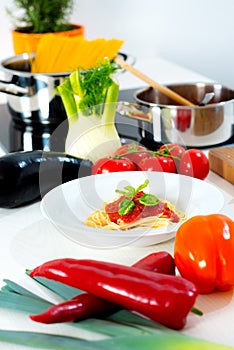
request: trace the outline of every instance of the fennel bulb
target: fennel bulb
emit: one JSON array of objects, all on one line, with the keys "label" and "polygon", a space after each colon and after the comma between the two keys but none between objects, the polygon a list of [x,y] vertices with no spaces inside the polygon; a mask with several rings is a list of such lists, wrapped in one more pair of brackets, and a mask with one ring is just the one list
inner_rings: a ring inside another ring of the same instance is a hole
[{"label": "fennel bulb", "polygon": [[115,127],[114,121],[106,121],[102,118],[98,117],[94,115],[87,117],[79,113],[79,119],[75,116],[68,119],[69,123],[69,127],[65,146],[66,152],[71,155],[84,159],[88,159],[93,162],[99,159],[112,155],[121,144],[119,136]]},{"label": "fennel bulb", "polygon": [[107,60],[95,68],[85,71],[76,70],[57,88],[60,94],[65,107],[68,119],[68,134],[66,139],[65,150],[67,153],[77,157],[90,160],[94,162],[98,159],[112,155],[121,144],[119,136],[115,126],[115,118],[116,106],[118,98],[119,87],[118,83],[114,81],[111,75],[118,67]]}]

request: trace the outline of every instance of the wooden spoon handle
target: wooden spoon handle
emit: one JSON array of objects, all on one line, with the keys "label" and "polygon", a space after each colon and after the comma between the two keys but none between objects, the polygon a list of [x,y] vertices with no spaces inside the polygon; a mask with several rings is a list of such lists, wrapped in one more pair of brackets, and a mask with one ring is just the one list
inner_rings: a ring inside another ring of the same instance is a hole
[{"label": "wooden spoon handle", "polygon": [[139,78],[144,81],[152,87],[158,90],[164,94],[165,95],[172,99],[176,102],[181,105],[190,106],[194,106],[194,104],[180,95],[168,88],[156,82],[132,66],[128,64],[122,59],[118,56],[115,58],[115,62],[123,68],[127,70]]}]

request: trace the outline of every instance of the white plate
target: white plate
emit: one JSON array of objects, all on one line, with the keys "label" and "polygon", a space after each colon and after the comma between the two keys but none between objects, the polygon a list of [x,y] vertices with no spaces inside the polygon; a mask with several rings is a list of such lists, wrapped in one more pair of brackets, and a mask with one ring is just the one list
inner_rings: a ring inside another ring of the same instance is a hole
[{"label": "white plate", "polygon": [[176,231],[181,223],[179,223],[156,229],[120,231],[115,231],[91,228],[83,223],[91,212],[102,207],[104,201],[112,199],[116,197],[115,189],[123,189],[127,184],[136,187],[143,183],[147,179],[149,179],[149,186],[146,191],[156,195],[163,200],[167,200],[174,204],[177,209],[186,213],[187,218],[196,215],[200,215],[219,212],[224,203],[224,199],[220,191],[214,186],[204,181],[196,179],[191,177],[168,173],[158,172],[146,172],[136,171],[134,172],[118,172],[85,177],[68,182],[55,188],[45,195],[41,203],[41,209],[44,216],[55,225],[58,230],[63,233],[66,237],[79,244],[94,248],[112,248],[129,245],[146,246],[156,244],[170,239],[174,237]]}]

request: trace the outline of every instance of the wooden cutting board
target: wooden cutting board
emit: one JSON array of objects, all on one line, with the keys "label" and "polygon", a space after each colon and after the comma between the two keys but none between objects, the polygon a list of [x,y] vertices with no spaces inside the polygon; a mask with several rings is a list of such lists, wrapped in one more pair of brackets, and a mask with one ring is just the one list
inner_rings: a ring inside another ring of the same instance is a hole
[{"label": "wooden cutting board", "polygon": [[234,184],[234,145],[229,147],[216,148],[211,150],[210,150],[208,154],[210,166],[210,169],[231,183]]}]

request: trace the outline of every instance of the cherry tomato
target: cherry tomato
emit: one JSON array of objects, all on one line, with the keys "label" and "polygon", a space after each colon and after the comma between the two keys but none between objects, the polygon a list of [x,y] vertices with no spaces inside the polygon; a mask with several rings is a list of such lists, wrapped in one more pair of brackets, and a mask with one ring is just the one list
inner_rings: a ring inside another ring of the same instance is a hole
[{"label": "cherry tomato", "polygon": [[138,165],[142,159],[151,157],[149,151],[147,154],[147,148],[144,147],[133,143],[134,144],[126,144],[120,147],[115,151],[115,155],[124,155],[125,158],[127,158],[133,162],[136,166],[138,169]]},{"label": "cherry tomato", "polygon": [[180,174],[189,176],[197,178],[203,180],[206,178],[209,172],[209,163],[208,159],[205,154],[201,151],[197,149],[188,149],[182,156],[180,162],[179,172]]},{"label": "cherry tomato", "polygon": [[92,169],[92,175],[99,174],[114,172],[127,171],[132,171],[136,170],[136,168],[135,164],[128,159],[123,157],[124,158],[119,159],[109,158],[102,158],[98,160],[93,164]]},{"label": "cherry tomato", "polygon": [[176,173],[176,166],[174,161],[172,158],[164,156],[155,156],[150,158],[144,159],[139,163],[139,170],[146,171],[154,171],[163,172]]},{"label": "cherry tomato", "polygon": [[172,157],[176,157],[177,158],[173,158],[178,173],[179,169],[180,163],[180,160],[182,156],[185,152],[185,148],[178,144],[165,144],[160,147],[160,150],[164,150],[168,151],[168,155],[169,153]]},{"label": "cherry tomato", "polygon": [[185,148],[178,144],[165,144],[160,147],[160,150],[167,149],[168,147],[169,153],[170,155],[174,157],[181,158],[181,157],[185,152]]}]

